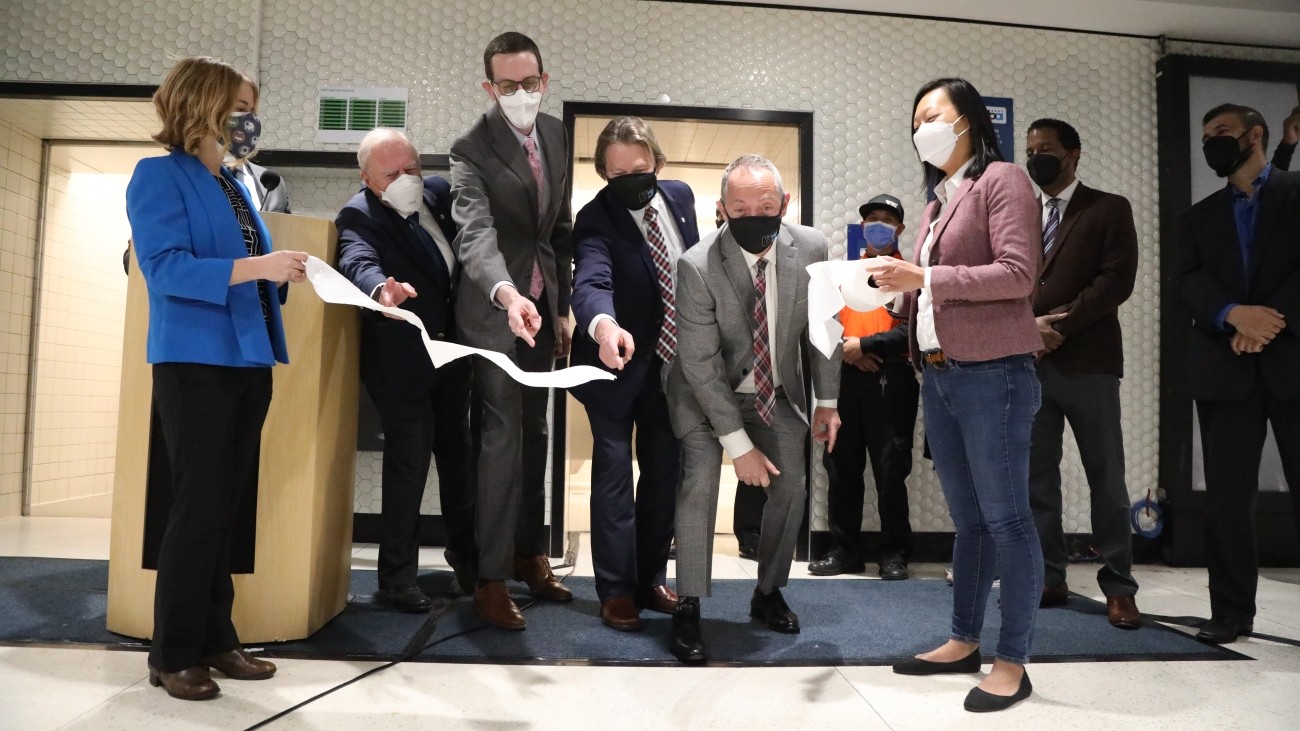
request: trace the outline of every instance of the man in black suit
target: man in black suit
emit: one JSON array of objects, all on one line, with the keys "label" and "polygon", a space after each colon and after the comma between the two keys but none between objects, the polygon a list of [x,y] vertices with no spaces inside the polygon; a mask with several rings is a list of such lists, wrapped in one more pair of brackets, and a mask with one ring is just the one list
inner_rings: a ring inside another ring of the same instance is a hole
[{"label": "man in black suit", "polygon": [[1205,642],[1226,643],[1252,632],[1258,578],[1254,513],[1263,443],[1271,423],[1299,527],[1300,521],[1300,357],[1300,191],[1300,174],[1278,170],[1267,162],[1268,126],[1255,109],[1226,103],[1209,111],[1203,118],[1203,150],[1207,164],[1229,184],[1196,204],[1183,217],[1176,245],[1182,258],[1179,298],[1194,320],[1189,338],[1188,383],[1201,426],[1206,486],[1206,543],[1212,616],[1196,636]]},{"label": "man in black suit", "polygon": [[[656,179],[667,159],[646,122],[633,116],[611,119],[597,139],[594,157],[596,172],[609,183],[576,215],[574,233],[575,269],[572,302],[577,324],[571,363],[605,368],[619,375],[615,381],[594,381],[569,390],[586,408],[593,435],[591,510],[592,555],[603,623],[619,631],[641,630],[640,608],[671,614],[677,608],[677,595],[666,586],[665,571],[673,534],[676,492],[680,475],[680,444],[673,433],[662,383],[676,353],[674,261],[699,240],[692,190],[680,181]],[[633,490],[632,445],[634,429],[640,477]]]},{"label": "man in black suit", "polygon": [[1030,500],[1046,566],[1040,607],[1065,606],[1069,595],[1066,579],[1069,557],[1062,521],[1061,463],[1064,423],[1069,422],[1080,453],[1090,492],[1092,541],[1102,560],[1096,579],[1107,601],[1109,623],[1119,628],[1135,629],[1142,621],[1134,599],[1138,586],[1132,575],[1132,538],[1129,494],[1125,478],[1124,436],[1121,426],[1120,380],[1123,375],[1123,351],[1118,309],[1133,292],[1138,263],[1138,241],[1130,203],[1125,197],[1084,186],[1076,176],[1083,145],[1074,126],[1057,119],[1039,119],[1029,126],[1026,151],[1028,173],[1040,189],[1045,258],[1031,302],[1043,343],[1037,366],[1043,397],[1032,428],[1029,476]]},{"label": "man in black suit", "polygon": [[[475,581],[474,505],[468,418],[471,365],[466,357],[434,369],[417,328],[404,321],[369,311],[362,311],[361,378],[379,414],[384,432],[382,487],[382,535],[379,548],[377,601],[400,611],[428,611],[432,601],[416,587],[419,512],[432,453],[437,463],[441,506],[448,536],[446,556],[463,590],[472,592]],[[454,328],[453,302],[459,270],[449,245],[457,233],[450,214],[451,195],[448,181],[438,177],[421,178],[418,152],[401,131],[382,127],[367,134],[357,149],[363,187],[337,215],[339,271],[381,304],[410,310],[421,318],[431,338],[451,341]]]}]

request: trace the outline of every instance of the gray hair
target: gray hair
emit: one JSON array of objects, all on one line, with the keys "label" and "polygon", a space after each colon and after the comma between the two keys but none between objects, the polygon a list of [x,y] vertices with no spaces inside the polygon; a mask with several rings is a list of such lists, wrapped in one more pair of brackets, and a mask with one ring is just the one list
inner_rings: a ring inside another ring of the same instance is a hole
[{"label": "gray hair", "polygon": [[368,132],[362,139],[357,150],[357,157],[359,169],[363,171],[367,169],[368,160],[371,154],[377,147],[391,142],[400,141],[410,148],[419,157],[418,150],[405,133],[400,129],[388,127],[377,127]]},{"label": "gray hair", "polygon": [[769,171],[772,175],[777,189],[778,196],[783,198],[785,193],[781,176],[776,166],[764,156],[756,154],[746,154],[738,158],[728,165],[724,171],[721,183],[721,198],[725,205],[729,178],[733,171],[740,169]]}]

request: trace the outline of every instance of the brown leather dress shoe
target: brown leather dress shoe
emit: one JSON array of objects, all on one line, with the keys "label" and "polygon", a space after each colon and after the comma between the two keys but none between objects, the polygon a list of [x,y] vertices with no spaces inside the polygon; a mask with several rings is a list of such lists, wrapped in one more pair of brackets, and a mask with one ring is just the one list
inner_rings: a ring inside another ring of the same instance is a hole
[{"label": "brown leather dress shoe", "polygon": [[524,617],[508,594],[504,581],[479,581],[473,592],[473,605],[479,617],[489,624],[501,628],[511,630],[523,630],[527,627]]},{"label": "brown leather dress shoe", "polygon": [[162,672],[149,665],[149,683],[155,687],[163,687],[170,696],[184,700],[206,700],[219,694],[219,686],[213,681],[207,668],[201,665],[192,667],[176,672]]},{"label": "brown leather dress shoe", "polygon": [[1107,615],[1110,624],[1120,629],[1135,629],[1141,626],[1141,614],[1136,606],[1134,598],[1130,596],[1107,596]]},{"label": "brown leather dress shoe", "polygon": [[534,595],[543,599],[560,602],[567,602],[573,599],[572,592],[556,578],[550,566],[548,557],[544,555],[536,556],[516,556],[514,560],[514,578],[525,582]]},{"label": "brown leather dress shoe", "polygon": [[678,605],[678,595],[666,585],[657,585],[647,591],[640,593],[636,600],[636,605],[643,609],[671,615],[676,612]]},{"label": "brown leather dress shoe", "polygon": [[241,648],[237,648],[232,650],[205,658],[202,662],[211,668],[219,671],[229,678],[237,680],[260,680],[272,677],[278,669],[272,662],[255,658]]},{"label": "brown leather dress shoe", "polygon": [[1061,585],[1053,587],[1044,587],[1040,601],[1040,608],[1050,608],[1066,606],[1069,600],[1069,591],[1068,584],[1062,583]]},{"label": "brown leather dress shoe", "polygon": [[631,598],[627,596],[616,596],[602,602],[600,613],[601,620],[607,626],[616,630],[628,632],[639,631],[643,628],[639,610]]}]

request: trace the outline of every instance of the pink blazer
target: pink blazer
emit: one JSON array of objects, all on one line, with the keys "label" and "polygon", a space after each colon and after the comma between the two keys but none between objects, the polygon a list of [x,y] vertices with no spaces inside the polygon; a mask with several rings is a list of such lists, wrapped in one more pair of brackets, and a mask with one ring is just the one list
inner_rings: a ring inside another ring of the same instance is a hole
[{"label": "pink blazer", "polygon": [[[945,208],[935,230],[935,239],[927,263],[918,259],[940,201],[934,200],[926,207],[912,259],[918,265],[932,267],[931,278],[936,335],[945,354],[955,360],[982,361],[1018,354],[1031,353],[1043,348],[1036,326],[1030,300],[1042,259],[1041,216],[1033,188],[1025,172],[1011,163],[993,162],[977,180],[966,179]],[[916,338],[917,292],[908,295],[909,333],[913,364],[921,367]]]}]

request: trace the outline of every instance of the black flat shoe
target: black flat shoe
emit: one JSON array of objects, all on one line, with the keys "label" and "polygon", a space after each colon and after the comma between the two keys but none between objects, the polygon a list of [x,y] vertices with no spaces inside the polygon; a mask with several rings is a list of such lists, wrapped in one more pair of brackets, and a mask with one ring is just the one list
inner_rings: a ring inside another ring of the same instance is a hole
[{"label": "black flat shoe", "polygon": [[700,607],[697,598],[679,602],[677,611],[673,614],[669,645],[669,650],[678,660],[685,664],[699,664],[706,661],[706,651],[700,628]]},{"label": "black flat shoe", "polygon": [[432,607],[432,600],[413,585],[407,584],[397,586],[392,589],[380,589],[374,596],[376,603],[397,611],[412,613],[425,613],[430,611]]},{"label": "black flat shoe", "polygon": [[779,589],[774,589],[772,593],[765,595],[756,588],[751,599],[750,616],[760,620],[769,628],[774,631],[786,634],[798,634],[800,630],[799,621],[796,614],[791,610],[784,600]]},{"label": "black flat shoe", "polygon": [[1196,636],[1197,640],[1212,644],[1225,644],[1233,642],[1239,637],[1250,635],[1253,631],[1253,623],[1249,621],[1235,621],[1218,617],[1211,617],[1200,629]]},{"label": "black flat shoe", "polygon": [[894,673],[906,675],[926,675],[972,673],[979,672],[981,665],[981,657],[978,647],[966,657],[955,661],[943,662],[930,661],[915,657],[894,664],[892,668]]},{"label": "black flat shoe", "polygon": [[965,710],[977,713],[1003,711],[1032,695],[1032,684],[1026,672],[1022,677],[1019,687],[1015,693],[1010,696],[995,695],[982,690],[977,687],[972,689],[968,694],[964,703]]}]

